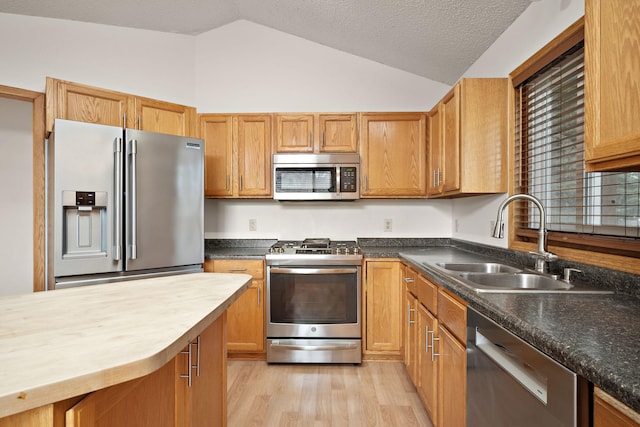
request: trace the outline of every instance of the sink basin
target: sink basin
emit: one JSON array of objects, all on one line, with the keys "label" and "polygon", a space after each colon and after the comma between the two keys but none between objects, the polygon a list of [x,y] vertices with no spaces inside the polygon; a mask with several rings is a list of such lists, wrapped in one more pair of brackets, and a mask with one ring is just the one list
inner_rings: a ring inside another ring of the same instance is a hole
[{"label": "sink basin", "polygon": [[574,286],[565,282],[548,277],[535,274],[520,273],[516,274],[502,274],[496,273],[492,274],[480,273],[463,273],[458,275],[468,281],[480,286],[474,288],[478,292],[490,292],[514,290],[530,290],[565,291],[570,289]]},{"label": "sink basin", "polygon": [[436,263],[437,266],[450,271],[468,272],[487,273],[515,273],[521,271],[521,269],[498,263],[483,262],[481,263]]}]

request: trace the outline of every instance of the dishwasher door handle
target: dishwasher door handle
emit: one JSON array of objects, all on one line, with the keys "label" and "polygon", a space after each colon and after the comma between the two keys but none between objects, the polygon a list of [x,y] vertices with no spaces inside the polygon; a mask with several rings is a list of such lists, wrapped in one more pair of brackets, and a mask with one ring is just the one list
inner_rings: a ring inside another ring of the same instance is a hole
[{"label": "dishwasher door handle", "polygon": [[510,375],[532,394],[546,405],[547,403],[547,386],[546,381],[542,381],[539,376],[535,375],[535,371],[533,367],[521,359],[516,356],[505,347],[494,343],[481,333],[479,329],[476,329],[476,347],[507,373]]}]

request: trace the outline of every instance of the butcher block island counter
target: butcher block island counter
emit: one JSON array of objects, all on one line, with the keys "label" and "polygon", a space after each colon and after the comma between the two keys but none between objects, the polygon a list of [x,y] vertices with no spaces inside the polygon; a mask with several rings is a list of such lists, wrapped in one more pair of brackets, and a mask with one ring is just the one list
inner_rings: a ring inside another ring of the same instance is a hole
[{"label": "butcher block island counter", "polygon": [[182,275],[130,281],[0,298],[0,426],[70,426],[106,425],[123,426],[225,425],[226,421],[226,310],[250,285],[252,276],[244,274],[195,273]]}]

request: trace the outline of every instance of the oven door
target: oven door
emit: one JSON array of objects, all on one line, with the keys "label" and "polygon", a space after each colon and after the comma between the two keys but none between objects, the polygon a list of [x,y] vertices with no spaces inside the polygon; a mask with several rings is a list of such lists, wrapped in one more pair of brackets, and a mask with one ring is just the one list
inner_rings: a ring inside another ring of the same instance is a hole
[{"label": "oven door", "polygon": [[361,338],[361,291],[360,286],[361,266],[339,266],[285,267],[267,266],[267,338]]}]

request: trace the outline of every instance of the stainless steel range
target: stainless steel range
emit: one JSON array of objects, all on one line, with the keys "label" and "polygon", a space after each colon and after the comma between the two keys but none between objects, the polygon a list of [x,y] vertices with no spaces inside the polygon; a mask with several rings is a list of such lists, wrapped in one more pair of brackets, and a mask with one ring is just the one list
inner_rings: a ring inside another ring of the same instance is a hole
[{"label": "stainless steel range", "polygon": [[306,239],[302,241],[280,241],[273,245],[266,256],[267,266],[267,363],[361,363],[362,358],[361,339],[361,272],[362,252],[355,242],[333,242],[328,239]]}]

